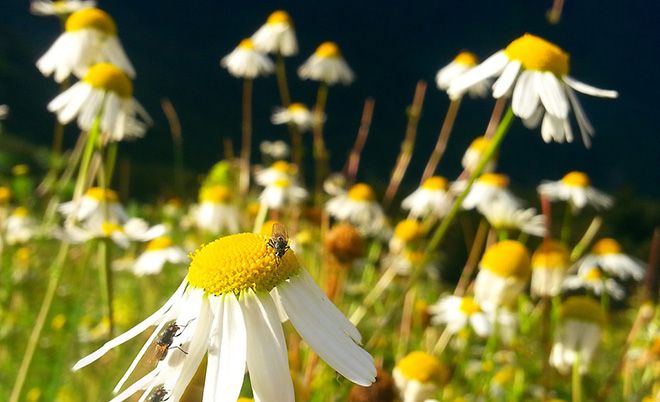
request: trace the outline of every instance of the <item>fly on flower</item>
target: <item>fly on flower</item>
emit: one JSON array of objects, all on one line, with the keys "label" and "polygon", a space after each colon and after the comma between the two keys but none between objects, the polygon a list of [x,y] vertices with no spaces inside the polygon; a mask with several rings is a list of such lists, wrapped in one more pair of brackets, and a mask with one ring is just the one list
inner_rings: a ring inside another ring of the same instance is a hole
[{"label": "fly on flower", "polygon": [[277,257],[281,259],[284,255],[289,249],[288,241],[288,237],[286,229],[282,224],[276,222],[273,224],[271,237],[268,241],[268,245],[273,248]]}]

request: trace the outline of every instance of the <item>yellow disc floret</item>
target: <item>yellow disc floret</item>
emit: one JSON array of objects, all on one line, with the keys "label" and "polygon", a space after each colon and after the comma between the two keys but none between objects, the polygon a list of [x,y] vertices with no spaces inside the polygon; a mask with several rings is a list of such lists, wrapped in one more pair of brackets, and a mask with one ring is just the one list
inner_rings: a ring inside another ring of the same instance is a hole
[{"label": "yellow disc floret", "polygon": [[157,238],[150,241],[147,245],[146,250],[149,251],[153,251],[162,250],[173,246],[173,244],[172,239],[168,236],[162,236]]},{"label": "yellow disc floret", "polygon": [[599,268],[595,267],[590,267],[584,275],[585,279],[590,282],[600,282],[604,279],[602,273]]},{"label": "yellow disc floret", "polygon": [[595,254],[600,255],[617,254],[621,254],[622,250],[620,244],[615,240],[611,238],[603,238],[593,245],[592,252]]},{"label": "yellow disc floret", "polygon": [[232,193],[231,189],[225,186],[221,185],[214,185],[210,186],[204,187],[200,190],[199,198],[201,202],[205,202],[218,204],[222,204],[229,203],[232,198]]},{"label": "yellow disc floret", "polygon": [[557,46],[537,36],[529,34],[526,34],[512,42],[505,48],[504,52],[509,59],[521,62],[523,68],[527,70],[548,71],[558,76],[564,76],[568,74],[569,70],[569,55]]},{"label": "yellow disc floret", "polygon": [[486,184],[500,188],[504,188],[508,186],[509,182],[509,178],[505,175],[493,173],[484,173],[479,177],[478,181],[483,184]]},{"label": "yellow disc floret", "polygon": [[118,202],[118,196],[116,192],[112,190],[108,189],[104,189],[99,187],[91,187],[86,191],[85,196],[93,199],[97,201]]},{"label": "yellow disc floret", "polygon": [[409,354],[399,361],[396,367],[405,378],[409,380],[415,380],[424,383],[434,383],[440,385],[446,382],[449,374],[447,368],[435,357],[427,353],[419,351],[414,351]]},{"label": "yellow disc floret", "polygon": [[127,75],[119,68],[109,63],[99,63],[90,67],[84,77],[83,82],[87,83],[93,88],[116,93],[120,97],[125,99],[131,97],[133,93],[133,84]]},{"label": "yellow disc floret", "polygon": [[292,21],[290,15],[286,11],[282,10],[277,10],[270,14],[267,20],[267,25],[275,25],[279,24],[288,25],[292,25]]},{"label": "yellow disc floret", "polygon": [[337,44],[333,42],[328,41],[321,44],[315,51],[315,55],[322,58],[337,58],[341,56],[341,53]]},{"label": "yellow disc floret", "polygon": [[29,212],[27,208],[23,207],[19,207],[15,208],[12,214],[14,216],[23,218],[28,216],[29,214]]},{"label": "yellow disc floret", "polygon": [[432,190],[437,191],[442,190],[446,190],[448,186],[448,181],[444,177],[438,176],[432,176],[424,181],[421,187],[427,190]]},{"label": "yellow disc floret", "polygon": [[481,153],[482,153],[487,149],[490,144],[490,139],[489,139],[485,137],[481,136],[476,138],[472,141],[472,142],[469,147],[469,150],[475,151]]},{"label": "yellow disc floret", "polygon": [[481,269],[486,269],[502,277],[514,277],[519,279],[526,280],[530,274],[530,256],[525,246],[520,242],[513,240],[504,240],[493,245],[486,250],[480,262]]},{"label": "yellow disc floret", "polygon": [[277,172],[286,174],[291,175],[295,174],[297,170],[296,166],[287,162],[282,160],[278,160],[273,163],[270,168],[271,169]]},{"label": "yellow disc floret", "polygon": [[472,297],[467,296],[462,298],[459,306],[459,310],[464,314],[468,316],[480,312],[481,310],[480,306],[476,303]]},{"label": "yellow disc floret", "polygon": [[86,8],[75,12],[68,17],[65,24],[65,30],[68,32],[73,32],[85,29],[95,29],[109,35],[115,36],[117,32],[116,25],[111,16],[102,10],[95,8]]},{"label": "yellow disc floret", "polygon": [[350,188],[347,194],[348,198],[355,201],[371,201],[375,200],[375,194],[372,188],[368,184],[362,183],[357,183]]},{"label": "yellow disc floret", "polygon": [[113,222],[103,222],[101,225],[101,229],[104,236],[110,236],[114,233],[119,232],[123,232],[123,228],[118,224]]},{"label": "yellow disc floret", "polygon": [[551,239],[547,239],[537,248],[532,257],[531,263],[533,269],[566,269],[570,264],[570,255],[568,250],[561,242]]},{"label": "yellow disc floret", "polygon": [[476,66],[478,62],[478,59],[474,53],[467,51],[462,51],[455,57],[453,61],[456,63],[466,66],[471,67]]},{"label": "yellow disc floret", "polygon": [[238,46],[239,48],[249,50],[253,50],[254,48],[254,44],[252,40],[253,39],[247,38],[241,41]]},{"label": "yellow disc floret", "polygon": [[11,191],[8,187],[2,186],[0,186],[0,204],[3,204],[8,203],[11,197]]},{"label": "yellow disc floret", "polygon": [[585,173],[576,171],[572,171],[565,175],[561,180],[562,183],[569,186],[576,187],[585,188],[589,186],[590,182],[589,177]]},{"label": "yellow disc floret", "polygon": [[399,222],[396,226],[394,230],[394,234],[397,238],[406,242],[414,241],[419,238],[423,235],[422,225],[418,221],[414,219],[406,219]]},{"label": "yellow disc floret", "polygon": [[201,247],[193,253],[188,275],[188,281],[191,286],[203,289],[206,293],[217,295],[231,293],[239,293],[248,289],[252,289],[256,291],[269,291],[279,284],[298,273],[301,268],[293,252],[289,250],[280,258],[276,257],[275,249],[268,245],[269,236],[265,236],[252,233],[243,233],[222,237]]},{"label": "yellow disc floret", "polygon": [[570,319],[582,321],[592,322],[600,325],[604,324],[606,319],[605,314],[599,303],[592,298],[587,296],[571,296],[562,304],[560,312],[560,317],[564,320]]},{"label": "yellow disc floret", "polygon": [[293,102],[295,103],[291,103],[288,107],[288,110],[293,113],[298,112],[307,112],[308,110],[307,106],[303,104],[298,102]]}]

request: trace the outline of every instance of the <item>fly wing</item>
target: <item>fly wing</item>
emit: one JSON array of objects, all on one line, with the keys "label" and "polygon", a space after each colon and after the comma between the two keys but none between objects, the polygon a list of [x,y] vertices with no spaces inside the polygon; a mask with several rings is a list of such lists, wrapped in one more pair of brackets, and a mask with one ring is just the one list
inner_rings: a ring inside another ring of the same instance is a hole
[{"label": "fly wing", "polygon": [[272,227],[271,237],[274,241],[280,238],[286,240],[284,241],[288,241],[288,238],[287,231],[284,225],[278,222],[275,222]]}]

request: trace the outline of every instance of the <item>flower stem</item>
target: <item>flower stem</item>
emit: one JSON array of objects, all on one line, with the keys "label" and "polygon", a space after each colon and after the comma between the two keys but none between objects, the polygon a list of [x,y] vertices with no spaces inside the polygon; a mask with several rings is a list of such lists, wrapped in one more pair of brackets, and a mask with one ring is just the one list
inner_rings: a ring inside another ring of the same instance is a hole
[{"label": "flower stem", "polygon": [[560,236],[561,241],[565,246],[570,247],[571,232],[571,228],[573,219],[573,207],[570,201],[566,203],[566,208],[564,212],[564,216],[561,229]]},{"label": "flower stem", "polygon": [[246,196],[249,189],[250,175],[250,162],[252,125],[252,110],[251,112],[252,103],[253,81],[247,78],[244,80],[243,91],[243,99],[242,140],[241,146],[240,163],[239,190],[242,197]]},{"label": "flower stem", "polygon": [[482,218],[481,220],[467,260],[454,292],[454,295],[458,296],[462,296],[465,294],[473,273],[477,265],[489,231],[489,225],[486,219]]},{"label": "flower stem", "polygon": [[572,369],[572,389],[571,387],[572,394],[572,402],[582,402],[582,389],[580,367],[580,352],[577,350],[576,354]]},{"label": "flower stem", "polygon": [[447,145],[460,105],[462,97],[450,102],[446,115],[440,130],[436,144],[423,172],[420,184],[433,175],[446,149]]},{"label": "flower stem", "polygon": [[287,81],[285,65],[284,58],[281,53],[278,53],[276,57],[276,76],[281,102],[284,107],[288,107],[290,104],[290,98],[288,86]]},{"label": "flower stem", "polygon": [[327,176],[328,165],[328,155],[323,136],[324,121],[322,117],[324,113],[327,101],[328,93],[328,86],[325,82],[321,82],[318,88],[316,104],[314,110],[313,141],[313,152],[315,163],[315,200],[318,205],[321,201],[323,179]]},{"label": "flower stem", "polygon": [[346,177],[348,185],[352,185],[355,181],[360,160],[360,157],[368,136],[373,115],[374,106],[375,102],[373,98],[369,97],[365,101],[360,127],[354,144],[349,156],[349,158],[344,168],[344,173]]},{"label": "flower stem", "polygon": [[98,248],[99,279],[101,289],[105,289],[105,299],[108,317],[109,329],[109,339],[113,338],[114,328],[113,294],[113,281],[111,267],[111,259],[110,240],[106,238],[99,241]]}]

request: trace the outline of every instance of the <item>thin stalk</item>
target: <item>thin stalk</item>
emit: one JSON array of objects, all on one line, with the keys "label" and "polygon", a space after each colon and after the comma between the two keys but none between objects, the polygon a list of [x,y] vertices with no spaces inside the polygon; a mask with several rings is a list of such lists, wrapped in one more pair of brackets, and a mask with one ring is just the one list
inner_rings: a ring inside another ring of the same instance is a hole
[{"label": "thin stalk", "polygon": [[423,172],[420,184],[433,175],[446,149],[450,136],[460,105],[462,97],[454,100],[451,100],[439,133],[437,141],[435,146]]},{"label": "thin stalk", "polygon": [[378,300],[385,290],[396,276],[396,269],[393,267],[389,267],[383,274],[372,288],[370,292],[364,297],[363,301],[357,309],[351,315],[349,319],[354,325],[358,325],[365,315],[368,309]]},{"label": "thin stalk", "polygon": [[290,98],[288,86],[287,81],[285,63],[284,58],[281,53],[277,52],[276,59],[275,69],[278,88],[282,105],[286,108],[290,105]]},{"label": "thin stalk", "polygon": [[574,363],[572,369],[572,385],[571,389],[572,395],[572,402],[582,402],[582,388],[580,368],[580,352],[577,350]]},{"label": "thin stalk", "polygon": [[549,23],[552,24],[558,24],[560,21],[562,13],[564,2],[564,0],[554,0],[553,3],[552,8],[548,11],[546,16]]},{"label": "thin stalk", "polygon": [[[53,137],[52,150],[56,155],[60,155],[62,152],[63,144],[64,126],[56,117],[54,126]],[[59,93],[66,91],[69,87],[70,82],[68,76],[60,85],[59,89]]]},{"label": "thin stalk", "polygon": [[[103,111],[102,107],[97,114],[91,128],[87,134],[87,141],[83,153],[79,171],[75,186],[73,198],[74,202],[79,203],[80,198],[89,179],[88,172],[90,164],[97,141],[100,135],[100,124]],[[74,218],[77,214],[71,214],[69,223],[73,223]]]},{"label": "thin stalk", "polygon": [[109,328],[109,339],[113,338],[114,328],[113,287],[113,281],[111,267],[111,259],[110,240],[106,238],[99,241],[98,246],[98,252],[99,276],[100,288],[105,290],[105,294],[104,297],[108,316]]},{"label": "thin stalk", "polygon": [[313,153],[315,164],[315,202],[320,205],[322,194],[322,185],[328,170],[328,155],[323,136],[324,120],[320,117],[324,115],[328,94],[328,86],[325,82],[321,82],[318,87],[317,98],[314,110],[313,139]]},{"label": "thin stalk", "polygon": [[345,166],[343,169],[347,180],[347,185],[352,185],[355,181],[362,151],[366,142],[368,136],[373,115],[374,106],[375,102],[373,98],[369,97],[365,101],[359,130],[356,139]]},{"label": "thin stalk", "polygon": [[459,296],[463,296],[466,292],[468,285],[471,281],[472,275],[477,265],[486,240],[489,229],[489,225],[486,219],[482,217],[476,234],[469,255],[454,292],[454,295]]},{"label": "thin stalk", "polygon": [[573,220],[573,208],[572,204],[569,200],[566,204],[560,235],[560,240],[565,246],[570,247],[571,232],[571,228]]},{"label": "thin stalk", "polygon": [[107,186],[111,188],[112,180],[116,164],[117,155],[118,147],[118,142],[110,142],[107,147],[104,169],[104,172],[106,179]]},{"label": "thin stalk", "polygon": [[416,296],[414,288],[407,292],[405,297],[400,326],[399,333],[396,360],[400,360],[405,354],[408,348],[410,337],[414,304]]},{"label": "thin stalk", "polygon": [[506,105],[506,97],[502,97],[497,99],[494,106],[489,122],[484,135],[485,138],[490,139],[494,134],[501,120],[505,105]]},{"label": "thin stalk", "polygon": [[261,202],[259,208],[254,224],[253,229],[253,233],[260,233],[262,227],[266,219],[269,207],[268,207],[267,203],[263,202]]},{"label": "thin stalk", "polygon": [[251,78],[244,79],[242,105],[243,103],[242,134],[240,161],[239,190],[242,197],[246,196],[249,189],[250,175],[250,155],[251,151],[252,121],[252,113],[251,109],[252,105],[253,82]]},{"label": "thin stalk", "polygon": [[571,261],[575,261],[581,257],[586,249],[592,241],[600,229],[602,222],[602,218],[598,216],[592,220],[590,225],[583,236],[573,249],[570,255]]}]

